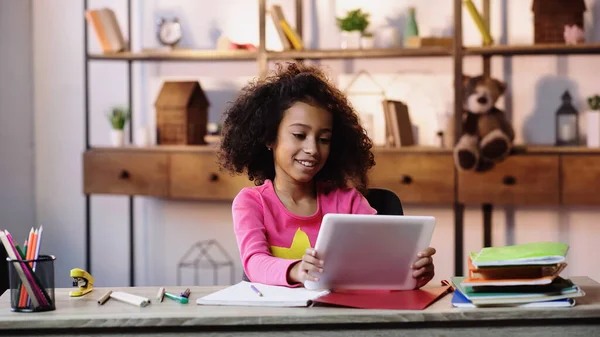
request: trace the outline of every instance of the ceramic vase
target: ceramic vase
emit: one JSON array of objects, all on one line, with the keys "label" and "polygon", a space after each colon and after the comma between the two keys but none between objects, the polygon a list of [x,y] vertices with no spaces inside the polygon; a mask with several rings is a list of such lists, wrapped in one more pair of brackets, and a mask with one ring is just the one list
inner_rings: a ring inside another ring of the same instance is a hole
[{"label": "ceramic vase", "polygon": [[363,49],[370,49],[374,48],[374,38],[371,36],[362,36],[360,39],[360,47]]},{"label": "ceramic vase", "polygon": [[140,127],[136,130],[135,137],[135,143],[137,146],[144,147],[149,145],[150,143],[149,136],[149,132],[147,127]]},{"label": "ceramic vase", "polygon": [[119,147],[124,145],[124,131],[122,130],[118,130],[112,129],[110,135],[110,137],[111,145],[115,147]]},{"label": "ceramic vase", "polygon": [[399,46],[399,35],[398,31],[394,26],[390,26],[380,28],[377,32],[377,39],[379,48],[395,48]]},{"label": "ceramic vase", "polygon": [[586,132],[587,146],[595,148],[600,147],[600,110],[589,110],[587,113],[586,120],[587,128]]},{"label": "ceramic vase", "polygon": [[359,31],[342,31],[341,34],[341,48],[344,49],[358,49],[360,48],[361,36],[361,32]]}]

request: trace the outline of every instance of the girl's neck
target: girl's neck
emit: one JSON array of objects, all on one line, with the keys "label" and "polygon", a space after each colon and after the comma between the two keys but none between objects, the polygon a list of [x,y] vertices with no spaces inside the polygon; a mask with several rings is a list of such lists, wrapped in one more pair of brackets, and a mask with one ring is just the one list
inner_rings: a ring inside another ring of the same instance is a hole
[{"label": "girl's neck", "polygon": [[313,181],[306,183],[300,183],[291,179],[286,179],[276,175],[273,182],[274,188],[275,191],[280,198],[284,198],[293,203],[297,203],[307,199],[314,199],[316,196],[315,190],[315,185]]}]

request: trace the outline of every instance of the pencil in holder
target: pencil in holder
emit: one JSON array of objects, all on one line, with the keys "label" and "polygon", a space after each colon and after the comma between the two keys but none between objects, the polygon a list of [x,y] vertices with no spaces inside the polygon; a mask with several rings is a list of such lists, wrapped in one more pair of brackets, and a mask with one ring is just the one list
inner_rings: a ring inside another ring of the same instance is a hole
[{"label": "pencil in holder", "polygon": [[9,275],[10,295],[11,311],[18,312],[38,312],[55,310],[55,281],[54,262],[56,258],[50,255],[42,255],[37,259],[16,259],[6,258],[9,265]]}]

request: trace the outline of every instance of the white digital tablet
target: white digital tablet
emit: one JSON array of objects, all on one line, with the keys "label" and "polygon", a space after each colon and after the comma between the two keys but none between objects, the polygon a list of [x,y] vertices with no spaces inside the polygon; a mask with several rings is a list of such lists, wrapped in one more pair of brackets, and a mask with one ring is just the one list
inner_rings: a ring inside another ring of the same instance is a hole
[{"label": "white digital tablet", "polygon": [[412,265],[417,258],[417,253],[429,247],[435,225],[435,218],[430,216],[368,215],[344,214],[325,214],[315,246],[318,257],[324,261],[323,273],[314,274],[320,281],[305,281],[304,287],[311,290],[322,289],[406,290],[415,288],[417,280],[412,277]]}]

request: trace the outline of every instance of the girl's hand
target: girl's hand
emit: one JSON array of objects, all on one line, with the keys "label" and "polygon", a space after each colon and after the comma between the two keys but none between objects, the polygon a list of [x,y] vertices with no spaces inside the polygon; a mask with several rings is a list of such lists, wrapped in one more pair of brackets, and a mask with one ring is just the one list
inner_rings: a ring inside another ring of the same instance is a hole
[{"label": "girl's hand", "polygon": [[323,272],[323,262],[317,258],[317,252],[312,248],[307,248],[306,253],[303,255],[302,260],[295,264],[290,270],[288,277],[293,283],[304,283],[305,280],[318,281],[317,277],[313,276],[314,274]]},{"label": "girl's hand", "polygon": [[434,266],[432,257],[436,252],[435,248],[429,247],[423,251],[419,252],[416,260],[412,267],[414,271],[413,272],[413,277],[417,279],[417,284],[416,289],[420,288],[428,283],[434,276]]}]

